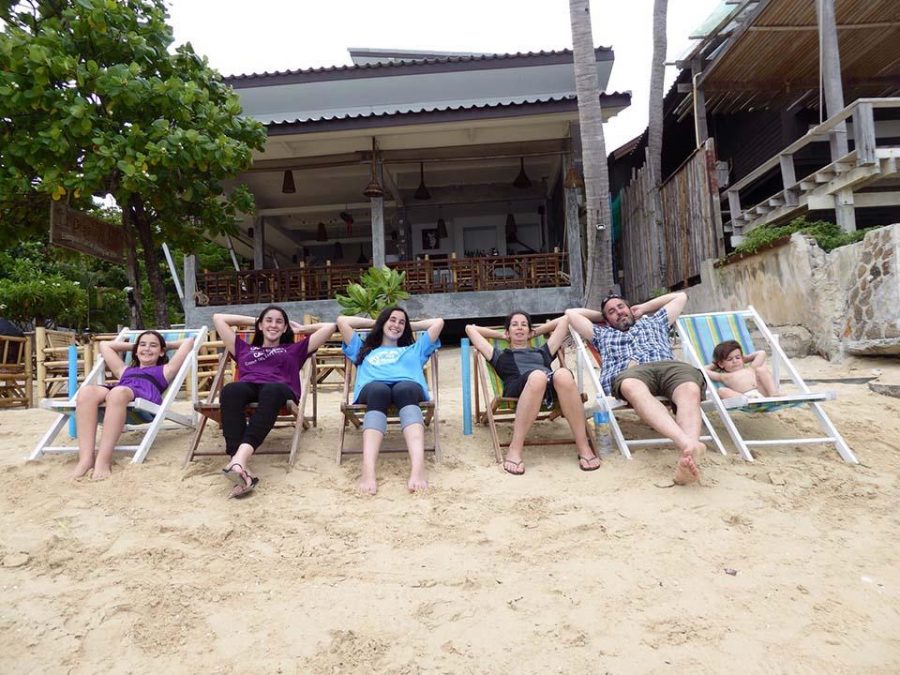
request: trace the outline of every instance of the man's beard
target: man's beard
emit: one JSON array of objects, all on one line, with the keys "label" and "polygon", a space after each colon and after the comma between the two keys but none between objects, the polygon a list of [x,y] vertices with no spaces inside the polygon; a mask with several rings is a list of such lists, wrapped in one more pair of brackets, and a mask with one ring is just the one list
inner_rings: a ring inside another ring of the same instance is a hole
[{"label": "man's beard", "polygon": [[627,315],[629,316],[624,316],[619,319],[613,324],[615,328],[621,331],[626,332],[634,325],[635,321],[632,315]]}]

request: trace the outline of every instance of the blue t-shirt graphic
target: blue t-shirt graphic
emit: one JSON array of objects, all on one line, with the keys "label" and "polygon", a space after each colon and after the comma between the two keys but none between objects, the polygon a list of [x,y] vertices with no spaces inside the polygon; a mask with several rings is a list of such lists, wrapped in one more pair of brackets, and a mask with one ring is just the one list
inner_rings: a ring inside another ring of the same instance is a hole
[{"label": "blue t-shirt graphic", "polygon": [[[353,396],[354,402],[358,400],[360,392],[366,384],[374,381],[392,383],[403,381],[410,381],[418,383],[424,392],[426,400],[430,398],[424,374],[423,367],[432,353],[441,346],[440,340],[433,342],[426,330],[412,345],[401,347],[379,347],[371,351],[358,367]],[[342,351],[354,364],[363,345],[363,341],[357,332],[349,344],[343,344]]]}]

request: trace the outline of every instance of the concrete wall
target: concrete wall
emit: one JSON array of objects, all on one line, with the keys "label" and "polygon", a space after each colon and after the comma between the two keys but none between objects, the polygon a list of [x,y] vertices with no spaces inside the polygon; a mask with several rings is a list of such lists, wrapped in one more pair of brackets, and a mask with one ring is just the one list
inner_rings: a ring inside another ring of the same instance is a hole
[{"label": "concrete wall", "polygon": [[716,268],[712,260],[704,261],[701,270],[701,284],[690,289],[688,311],[713,311],[753,305],[770,326],[800,325],[811,331],[814,350],[832,359],[840,359],[845,353],[864,354],[900,354],[900,274],[896,268],[900,257],[900,223],[868,232],[863,241],[825,253],[811,238],[795,233],[788,244]]}]

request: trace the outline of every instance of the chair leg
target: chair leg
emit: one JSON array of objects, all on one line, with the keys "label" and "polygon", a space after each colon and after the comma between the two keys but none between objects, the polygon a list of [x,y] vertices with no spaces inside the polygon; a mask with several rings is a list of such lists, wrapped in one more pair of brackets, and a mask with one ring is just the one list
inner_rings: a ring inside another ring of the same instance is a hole
[{"label": "chair leg", "polygon": [[702,421],[718,451],[723,455],[728,455],[717,433],[714,429],[706,413],[701,408],[701,415]]},{"label": "chair leg", "polygon": [[48,430],[41,438],[32,452],[28,457],[28,461],[32,461],[41,457],[44,453],[44,448],[51,444],[66,424],[68,420],[68,415],[62,415],[58,416]]},{"label": "chair leg", "polygon": [[336,461],[339,466],[341,464],[344,448],[345,438],[345,434],[348,423],[346,415],[344,415],[342,421],[340,431],[339,442],[337,451],[336,456]]},{"label": "chair leg", "polygon": [[822,407],[820,403],[812,403],[812,410],[818,419],[823,429],[833,440],[836,449],[844,461],[849,463],[858,464],[858,460],[836,428]]},{"label": "chair leg", "polygon": [[201,415],[191,442],[185,457],[182,468],[186,469],[189,464],[192,460],[197,450],[208,419],[205,415]]},{"label": "chair leg", "polygon": [[435,462],[438,463],[442,462],[442,451],[440,446],[439,431],[439,417],[436,405],[431,422],[433,436],[434,452]]}]

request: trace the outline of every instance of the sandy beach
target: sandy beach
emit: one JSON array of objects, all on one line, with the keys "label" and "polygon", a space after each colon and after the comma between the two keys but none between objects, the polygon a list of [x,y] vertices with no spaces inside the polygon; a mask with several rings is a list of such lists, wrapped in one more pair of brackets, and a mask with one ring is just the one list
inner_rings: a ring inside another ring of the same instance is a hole
[{"label": "sandy beach", "polygon": [[[221,458],[203,458],[181,469],[191,431],[164,431],[142,466],[118,455],[111,480],[69,482],[74,456],[54,456],[26,464],[25,457],[54,416],[41,409],[0,412],[0,466],[5,476],[0,515],[0,673],[895,673],[900,671],[900,481],[900,400],[874,393],[864,384],[833,382],[815,386],[839,394],[825,406],[862,463],[845,465],[834,450],[814,446],[760,450],[756,463],[708,453],[700,486],[671,487],[674,450],[640,450],[631,462],[611,454],[596,473],[579,472],[573,445],[527,448],[525,476],[508,476],[495,464],[486,427],[463,437],[458,349],[441,351],[442,464],[429,463],[431,490],[415,497],[406,493],[407,458],[398,454],[381,458],[379,494],[372,499],[355,494],[359,458],[335,464],[339,393],[334,386],[320,394],[318,426],[303,435],[298,463],[290,470],[284,457],[261,456],[252,465],[262,483],[247,500],[228,500]],[[900,362],[856,359],[837,366],[811,356],[795,362],[807,378],[871,377],[874,368],[900,383]],[[813,433],[813,418],[801,410],[742,418],[741,428]],[[534,435],[565,435],[565,422],[535,426]],[[208,428],[203,447],[223,447],[217,426]],[[267,443],[288,443],[289,430],[275,430]]]}]

